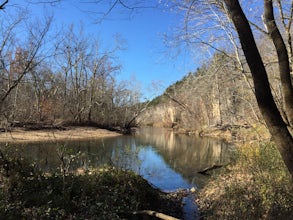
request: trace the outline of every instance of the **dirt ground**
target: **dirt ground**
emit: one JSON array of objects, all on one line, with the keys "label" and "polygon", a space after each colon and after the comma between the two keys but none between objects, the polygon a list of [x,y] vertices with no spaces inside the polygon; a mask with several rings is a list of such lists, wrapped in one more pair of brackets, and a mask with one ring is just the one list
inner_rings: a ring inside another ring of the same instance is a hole
[{"label": "dirt ground", "polygon": [[70,127],[65,130],[59,130],[55,129],[49,130],[37,130],[29,131],[22,129],[18,128],[11,131],[5,132],[0,132],[0,143],[17,142],[17,143],[24,142],[31,142],[50,141],[71,140],[94,139],[102,138],[119,136],[121,134],[103,129],[101,129],[90,127]]}]

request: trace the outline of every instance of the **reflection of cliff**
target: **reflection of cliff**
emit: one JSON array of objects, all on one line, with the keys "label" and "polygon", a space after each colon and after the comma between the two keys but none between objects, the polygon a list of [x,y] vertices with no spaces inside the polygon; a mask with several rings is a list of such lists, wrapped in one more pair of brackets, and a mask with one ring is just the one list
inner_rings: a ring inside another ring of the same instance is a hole
[{"label": "reflection of cliff", "polygon": [[176,146],[174,133],[167,129],[158,128],[154,127],[144,127],[146,128],[142,128],[138,129],[135,135],[138,140],[138,142],[143,142],[140,144],[146,145],[150,145],[155,147],[160,146],[160,148],[172,149],[173,148]]},{"label": "reflection of cliff", "polygon": [[[184,135],[178,135],[166,129],[158,128],[143,128],[138,130],[135,136],[122,136],[101,140],[78,142],[71,142],[65,143],[66,147],[66,155],[73,155],[81,151],[82,156],[74,161],[71,167],[72,169],[92,167],[97,167],[104,164],[116,165],[123,168],[132,170],[137,172],[140,168],[139,153],[143,148],[148,149],[152,148],[152,152],[156,151],[164,160],[167,165],[174,170],[190,181],[196,176],[197,172],[212,166],[224,164],[228,162],[229,152],[230,147],[221,141],[209,139],[204,139],[192,137]],[[59,168],[61,162],[58,158],[57,152],[58,146],[64,145],[64,143],[55,144],[49,143],[41,144],[30,144],[22,146],[16,146],[13,148],[16,153],[26,158],[32,159],[44,170]],[[160,175],[166,175],[160,168],[160,163],[158,163],[155,172],[160,172]]]},{"label": "reflection of cliff", "polygon": [[175,170],[179,172],[184,176],[188,178],[192,176],[197,172],[212,166],[217,165],[221,165],[226,164],[229,160],[231,146],[219,140],[210,139],[204,138],[196,138],[184,135],[177,135],[172,132],[165,129],[155,128],[145,128],[138,131],[136,135],[142,145],[150,145],[155,147],[169,165],[171,167]]}]

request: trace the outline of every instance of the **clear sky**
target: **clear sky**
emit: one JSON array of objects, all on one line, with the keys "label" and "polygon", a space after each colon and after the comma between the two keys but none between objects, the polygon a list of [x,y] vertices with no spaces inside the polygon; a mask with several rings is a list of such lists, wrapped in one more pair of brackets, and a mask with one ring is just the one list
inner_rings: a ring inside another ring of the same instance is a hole
[{"label": "clear sky", "polygon": [[[192,58],[187,50],[182,50],[177,54],[178,48],[168,48],[164,42],[163,35],[166,34],[170,35],[175,26],[180,26],[180,16],[167,10],[162,10],[157,7],[153,8],[141,8],[138,10],[132,11],[117,5],[106,18],[99,22],[94,21],[102,17],[101,12],[107,12],[110,8],[109,4],[110,0],[99,4],[81,4],[79,0],[74,1],[64,0],[60,3],[53,6],[41,4],[28,5],[29,10],[34,14],[38,15],[44,13],[53,13],[56,21],[61,24],[69,25],[73,23],[76,26],[83,24],[85,32],[99,39],[106,48],[111,47],[115,44],[115,40],[114,36],[118,34],[122,39],[126,40],[125,49],[117,54],[119,59],[118,62],[122,65],[122,69],[119,75],[117,76],[118,80],[130,80],[139,86],[144,96],[149,99],[154,97],[162,93],[166,87],[179,80],[190,71],[194,71],[198,66],[194,58]],[[27,0],[15,1],[17,0],[10,0],[10,2],[19,6],[27,6]],[[149,4],[156,4],[157,0],[148,1]],[[152,85],[156,85],[157,89],[153,89]],[[130,2],[125,0],[124,2]]]}]

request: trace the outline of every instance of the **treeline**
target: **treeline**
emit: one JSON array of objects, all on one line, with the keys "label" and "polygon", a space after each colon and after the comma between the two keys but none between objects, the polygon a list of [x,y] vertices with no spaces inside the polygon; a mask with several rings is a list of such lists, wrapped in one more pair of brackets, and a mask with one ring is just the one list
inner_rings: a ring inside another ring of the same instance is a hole
[{"label": "treeline", "polygon": [[[253,83],[247,67],[245,65],[243,70],[238,69],[233,59],[226,55],[234,55],[227,53],[217,53],[208,61],[194,72],[188,74],[181,80],[167,88],[164,94],[153,100],[150,108],[139,119],[141,124],[176,128],[197,133],[205,132],[209,132],[213,130],[229,130],[231,133],[233,129],[244,128],[254,128],[253,134],[257,139],[259,134],[257,129],[266,129],[255,99]],[[274,70],[276,67],[273,62],[269,63],[269,55],[265,53],[268,62],[267,66],[274,96],[282,110],[282,104],[281,89],[279,85],[279,78]],[[264,53],[267,49],[263,47]]]},{"label": "treeline", "polygon": [[76,124],[93,123],[105,127],[129,127],[134,122],[133,118],[140,111],[139,98],[140,92],[130,83],[123,82],[117,83],[116,76],[122,67],[117,63],[116,54],[122,45],[118,45],[106,50],[99,41],[92,36],[85,35],[82,30],[76,30],[74,26],[64,27],[60,30],[52,27],[56,25],[51,18],[47,18],[42,21],[33,22],[27,14],[14,15],[7,19],[8,15],[2,13],[0,19],[0,44],[0,119],[2,128],[15,124],[21,125],[29,123],[42,124],[52,124],[72,123]]}]

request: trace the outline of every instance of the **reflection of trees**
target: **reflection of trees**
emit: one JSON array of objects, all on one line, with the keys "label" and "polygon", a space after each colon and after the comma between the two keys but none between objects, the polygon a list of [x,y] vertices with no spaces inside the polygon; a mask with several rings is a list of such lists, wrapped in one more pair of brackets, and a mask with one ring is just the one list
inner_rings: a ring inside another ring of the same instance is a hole
[{"label": "reflection of trees", "polygon": [[148,130],[141,129],[136,135],[142,145],[148,145],[155,146],[158,151],[162,156],[167,164],[175,170],[180,173],[184,176],[188,178],[192,177],[199,171],[214,165],[221,165],[226,164],[229,160],[229,151],[231,146],[227,144],[220,140],[211,139],[205,138],[196,138],[184,135],[177,135],[172,132],[165,130],[153,128],[144,128]]},{"label": "reflection of trees", "polygon": [[34,162],[43,170],[55,170],[59,167],[61,162],[58,157],[57,150],[60,146],[65,146],[65,154],[70,155],[76,155],[80,152],[81,156],[76,158],[72,163],[71,169],[76,169],[81,167],[86,168],[93,167],[93,168],[108,164],[118,166],[125,169],[130,169],[135,171],[139,171],[138,151],[138,147],[136,147],[135,139],[130,136],[121,136],[123,137],[110,138],[88,141],[72,141],[53,143],[48,142],[42,143],[19,144],[14,146],[15,152],[12,152],[17,156],[25,158]]},{"label": "reflection of trees", "polygon": [[112,138],[108,138],[101,140],[65,142],[61,143],[46,143],[18,145],[13,148],[18,155],[36,161],[38,166],[43,170],[56,169],[60,166],[60,160],[58,159],[57,150],[58,146],[66,145],[67,154],[76,154],[80,152],[82,156],[77,158],[72,164],[72,169],[94,167],[98,167],[105,164],[109,164],[139,172],[140,166],[140,162],[138,156],[140,149],[151,146],[162,156],[166,164],[177,172],[181,174],[187,179],[192,180],[198,171],[217,165],[226,164],[229,159],[229,152],[230,146],[219,140],[206,139],[190,137],[185,135],[177,135],[165,129],[156,128],[145,129],[141,129],[136,133],[136,137],[130,136],[123,136]]},{"label": "reflection of trees", "polygon": [[74,155],[81,151],[82,156],[77,158],[72,164],[72,168],[75,169],[81,167],[97,167],[104,164],[108,164],[111,159],[113,148],[110,144],[104,143],[108,140],[102,141],[104,140],[94,141],[73,141],[54,143],[33,143],[17,145],[13,146],[17,155],[22,157],[33,161],[43,170],[54,170],[58,168],[60,164],[60,160],[58,159],[57,150],[59,146],[65,145],[66,149],[66,154],[70,155]]}]

